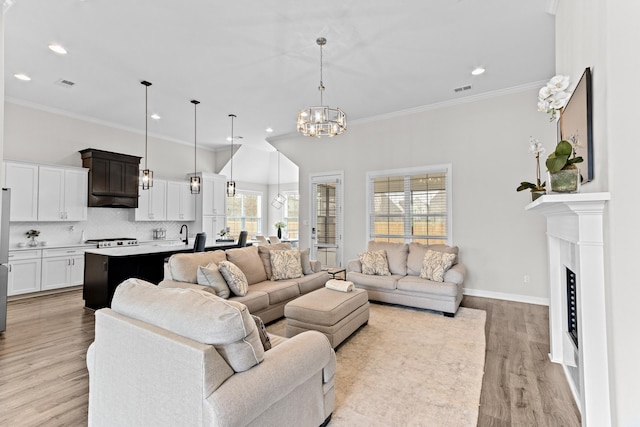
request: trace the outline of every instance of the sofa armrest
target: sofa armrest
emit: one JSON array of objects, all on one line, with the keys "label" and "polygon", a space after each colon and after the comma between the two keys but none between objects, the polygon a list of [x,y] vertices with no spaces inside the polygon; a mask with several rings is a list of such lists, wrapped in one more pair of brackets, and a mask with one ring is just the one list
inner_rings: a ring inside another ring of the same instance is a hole
[{"label": "sofa armrest", "polygon": [[314,273],[320,272],[321,270],[321,262],[317,260],[310,260],[311,269],[312,269]]},{"label": "sofa armrest", "polygon": [[318,388],[322,389],[324,383],[333,381],[336,361],[334,351],[325,335],[316,331],[306,331],[283,342],[265,353],[263,362],[249,370],[233,375],[206,399],[216,414],[220,425],[243,425],[249,420],[253,420],[270,407],[291,393],[296,388],[318,374]]},{"label": "sofa armrest", "polygon": [[359,259],[356,259],[348,261],[347,270],[347,272],[356,272],[361,273],[362,271],[362,265],[360,260]]},{"label": "sofa armrest", "polygon": [[466,275],[466,268],[462,263],[457,263],[450,268],[444,275],[443,280],[444,282],[453,283],[459,285],[463,283]]}]

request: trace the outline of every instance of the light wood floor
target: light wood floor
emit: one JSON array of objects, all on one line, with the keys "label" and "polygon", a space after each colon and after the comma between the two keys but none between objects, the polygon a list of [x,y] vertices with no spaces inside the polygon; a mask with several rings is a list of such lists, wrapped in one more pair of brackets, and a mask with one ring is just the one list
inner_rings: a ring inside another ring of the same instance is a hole
[{"label": "light wood floor", "polygon": [[[86,349],[93,339],[94,321],[93,313],[84,309],[80,290],[14,301],[8,304],[7,332],[0,334],[0,426],[85,426],[87,421],[88,377],[85,361]],[[580,416],[560,367],[548,361],[548,312],[547,307],[465,296],[463,306],[482,309],[487,312],[486,334],[487,349],[478,426],[580,426]]]}]

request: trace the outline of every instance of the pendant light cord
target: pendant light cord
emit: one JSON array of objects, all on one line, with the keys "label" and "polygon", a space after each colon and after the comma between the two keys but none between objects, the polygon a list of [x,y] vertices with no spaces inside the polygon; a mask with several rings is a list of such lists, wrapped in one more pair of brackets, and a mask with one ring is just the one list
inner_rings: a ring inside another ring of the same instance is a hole
[{"label": "pendant light cord", "polygon": [[231,148],[230,169],[230,180],[233,181],[233,162],[234,134],[234,118],[237,117],[233,114],[230,114],[231,120]]},{"label": "pendant light cord", "polygon": [[148,85],[145,85],[145,169],[148,169],[147,164],[147,148],[148,144],[147,140],[148,136]]},{"label": "pendant light cord", "polygon": [[323,93],[325,88],[323,84],[323,44],[325,43],[318,43],[320,47],[320,84],[319,88],[321,101],[320,106],[324,106],[323,99]]}]

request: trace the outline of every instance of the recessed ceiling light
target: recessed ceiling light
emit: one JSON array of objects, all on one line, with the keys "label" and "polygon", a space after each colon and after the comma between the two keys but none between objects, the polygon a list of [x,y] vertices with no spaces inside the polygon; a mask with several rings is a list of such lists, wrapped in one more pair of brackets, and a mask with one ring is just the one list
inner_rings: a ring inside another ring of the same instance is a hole
[{"label": "recessed ceiling light", "polygon": [[31,79],[28,75],[21,73],[16,73],[18,74],[14,74],[14,77],[20,80],[25,81],[30,81]]},{"label": "recessed ceiling light", "polygon": [[155,120],[157,120],[161,119],[161,116],[156,113],[154,113],[149,117]]},{"label": "recessed ceiling light", "polygon": [[270,127],[269,127],[264,130],[269,133],[271,133],[275,131]]},{"label": "recessed ceiling light", "polygon": [[471,74],[475,76],[481,75],[481,74],[485,73],[486,69],[482,67],[478,67],[473,70],[472,70]]},{"label": "recessed ceiling light", "polygon": [[67,54],[67,50],[62,46],[56,43],[53,43],[48,45],[48,48],[52,51],[58,54],[63,55]]}]

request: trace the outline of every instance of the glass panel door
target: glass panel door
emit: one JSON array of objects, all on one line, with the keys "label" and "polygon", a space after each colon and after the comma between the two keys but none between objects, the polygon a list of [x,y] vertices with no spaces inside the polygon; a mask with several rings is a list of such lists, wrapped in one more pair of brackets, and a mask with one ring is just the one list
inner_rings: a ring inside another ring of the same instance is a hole
[{"label": "glass panel door", "polygon": [[312,177],[312,195],[314,199],[312,206],[312,215],[313,221],[311,233],[312,244],[311,246],[312,258],[320,261],[323,267],[335,267],[342,266],[342,246],[341,219],[342,206],[341,195],[342,189],[340,176],[332,175]]}]

